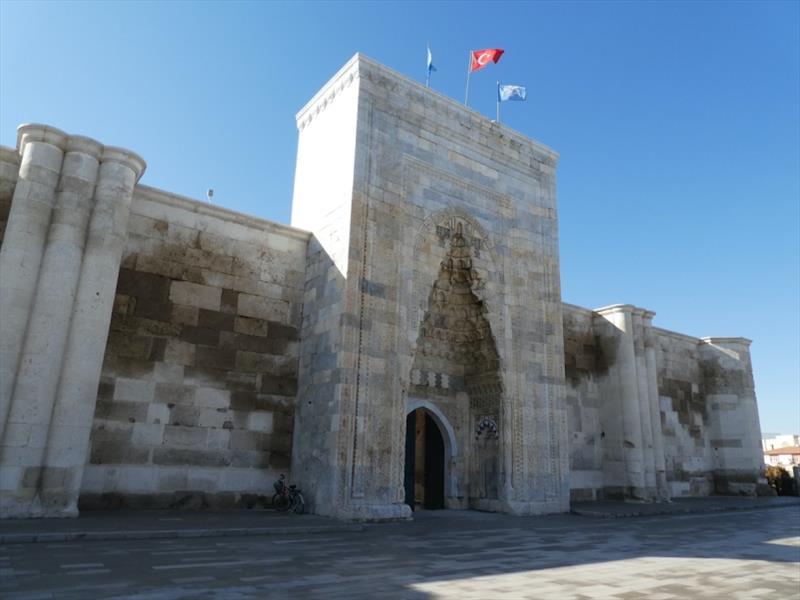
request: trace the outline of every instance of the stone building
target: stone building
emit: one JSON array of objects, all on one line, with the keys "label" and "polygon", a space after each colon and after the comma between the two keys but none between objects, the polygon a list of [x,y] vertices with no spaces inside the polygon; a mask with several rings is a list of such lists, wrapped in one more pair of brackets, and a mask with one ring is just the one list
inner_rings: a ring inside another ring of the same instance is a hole
[{"label": "stone building", "polygon": [[77,514],[79,507],[258,506],[267,502],[279,472],[301,485],[314,512],[354,519],[407,519],[411,506],[471,508],[524,515],[566,511],[571,499],[623,498],[645,500],[718,493],[755,494],[762,480],[759,425],[747,339],[695,338],[653,327],[651,311],[625,304],[591,310],[561,303],[554,151],[358,54],[343,67],[296,116],[300,130],[291,228],[138,184],[146,163],[134,153],[41,125],[21,125],[16,148],[0,148],[0,211],[4,232],[0,254],[0,506],[4,517]]}]

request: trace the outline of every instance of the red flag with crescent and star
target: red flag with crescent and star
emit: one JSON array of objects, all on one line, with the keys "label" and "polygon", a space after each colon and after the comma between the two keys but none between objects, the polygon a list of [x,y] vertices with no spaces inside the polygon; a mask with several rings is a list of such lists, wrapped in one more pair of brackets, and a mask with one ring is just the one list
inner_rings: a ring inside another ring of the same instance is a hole
[{"label": "red flag with crescent and star", "polygon": [[504,49],[484,49],[482,50],[475,50],[471,51],[471,59],[470,72],[476,71],[486,66],[491,62],[497,63],[504,52]]}]

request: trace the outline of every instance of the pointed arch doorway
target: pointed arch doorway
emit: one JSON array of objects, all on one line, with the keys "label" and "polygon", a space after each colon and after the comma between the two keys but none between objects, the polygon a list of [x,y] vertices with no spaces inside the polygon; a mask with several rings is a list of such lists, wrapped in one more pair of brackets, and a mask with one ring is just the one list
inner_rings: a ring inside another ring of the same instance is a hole
[{"label": "pointed arch doorway", "polygon": [[405,502],[413,510],[422,509],[433,510],[445,508],[445,495],[446,467],[452,454],[452,446],[450,442],[450,432],[440,424],[441,417],[426,407],[411,408],[406,417],[405,466],[404,471]]}]

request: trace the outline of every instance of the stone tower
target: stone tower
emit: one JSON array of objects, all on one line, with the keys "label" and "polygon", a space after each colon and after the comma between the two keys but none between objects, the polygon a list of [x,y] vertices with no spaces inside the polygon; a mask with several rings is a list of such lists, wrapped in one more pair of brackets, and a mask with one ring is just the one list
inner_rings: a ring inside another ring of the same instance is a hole
[{"label": "stone tower", "polygon": [[407,518],[411,511],[403,501],[404,442],[407,415],[420,406],[435,418],[445,443],[445,505],[527,514],[566,511],[569,503],[568,458],[555,180],[557,153],[359,54],[346,64],[298,114],[299,142],[291,225],[314,233],[308,251],[292,472],[320,514],[367,519]]}]

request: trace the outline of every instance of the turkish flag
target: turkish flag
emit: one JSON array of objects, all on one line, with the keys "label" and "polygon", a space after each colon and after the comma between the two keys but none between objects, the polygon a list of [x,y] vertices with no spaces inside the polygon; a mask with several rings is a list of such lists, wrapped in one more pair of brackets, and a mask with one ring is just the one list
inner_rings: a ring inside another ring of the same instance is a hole
[{"label": "turkish flag", "polygon": [[484,49],[482,50],[475,50],[471,51],[471,59],[470,72],[476,71],[486,66],[491,62],[497,63],[504,52],[504,49]]}]

